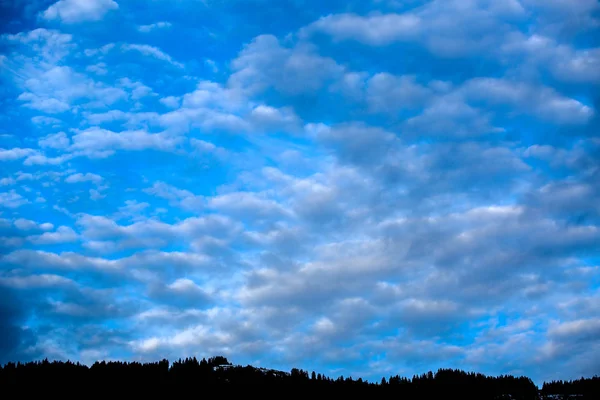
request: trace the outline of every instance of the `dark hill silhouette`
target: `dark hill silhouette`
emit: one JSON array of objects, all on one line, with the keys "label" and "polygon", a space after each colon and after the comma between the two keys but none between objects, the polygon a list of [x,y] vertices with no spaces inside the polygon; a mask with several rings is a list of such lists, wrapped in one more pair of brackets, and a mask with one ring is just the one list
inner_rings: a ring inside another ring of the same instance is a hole
[{"label": "dark hill silhouette", "polygon": [[113,361],[109,362],[101,361],[89,366],[78,363],[46,360],[24,363],[8,363],[0,368],[0,385],[4,388],[15,385],[27,388],[33,385],[46,388],[60,386],[65,387],[108,388],[152,390],[168,387],[179,389],[183,388],[201,391],[208,385],[226,387],[246,387],[250,390],[276,389],[279,394],[290,395],[296,390],[308,390],[315,393],[324,393],[330,389],[335,392],[362,393],[374,396],[391,395],[398,399],[471,399],[476,400],[509,399],[519,400],[540,399],[600,399],[600,377],[587,378],[571,381],[554,381],[544,384],[540,391],[530,378],[505,375],[494,377],[476,373],[450,369],[444,369],[407,378],[396,375],[373,382],[341,376],[334,379],[321,374],[294,368],[289,372],[231,364],[225,357],[218,356],[198,361],[195,357],[177,360],[171,364],[166,359],[156,362],[146,363]]}]

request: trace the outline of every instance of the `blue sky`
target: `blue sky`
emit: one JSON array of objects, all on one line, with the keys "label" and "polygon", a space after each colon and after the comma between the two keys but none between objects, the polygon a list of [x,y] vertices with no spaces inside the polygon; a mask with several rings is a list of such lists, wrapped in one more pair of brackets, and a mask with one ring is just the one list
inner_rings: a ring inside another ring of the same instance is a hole
[{"label": "blue sky", "polygon": [[594,375],[600,371],[600,144],[598,111],[600,76],[600,4],[594,0],[303,1],[229,0],[93,0],[25,1],[0,1],[3,31],[0,37],[0,312],[2,362],[45,358],[78,360],[89,364],[99,359],[149,360],[225,355],[235,362],[289,370],[294,367],[379,380],[383,375],[409,375],[448,366],[491,374],[525,374],[537,381]]}]

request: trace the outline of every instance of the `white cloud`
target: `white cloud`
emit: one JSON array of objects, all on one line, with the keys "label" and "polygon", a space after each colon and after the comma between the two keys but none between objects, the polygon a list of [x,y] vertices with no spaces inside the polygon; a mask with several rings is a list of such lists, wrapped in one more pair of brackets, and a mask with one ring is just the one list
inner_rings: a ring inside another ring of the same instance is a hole
[{"label": "white cloud", "polygon": [[282,46],[278,39],[271,35],[260,35],[247,45],[231,63],[234,73],[229,77],[228,85],[250,94],[271,87],[288,94],[298,94],[314,92],[320,88],[327,82],[343,73],[344,68],[336,63],[333,59],[319,56],[313,47],[305,44],[290,48]]},{"label": "white cloud", "polygon": [[[10,41],[17,42],[30,47],[43,61],[53,63],[57,62],[65,57],[76,46],[72,41],[72,35],[63,33],[57,30],[38,28],[28,32],[22,32],[15,34],[2,36]],[[14,64],[10,60],[8,67]]]},{"label": "white cloud", "polygon": [[349,39],[358,40],[371,45],[385,45],[395,41],[413,39],[417,37],[421,30],[424,22],[417,15],[411,14],[393,14],[375,15],[368,17],[364,17],[353,14],[340,14],[323,17],[315,22],[303,31],[304,35],[314,31],[320,31],[328,34],[332,36],[337,40],[345,40]]},{"label": "white cloud", "polygon": [[46,232],[42,234],[27,237],[27,240],[36,245],[48,245],[74,242],[78,240],[78,236],[76,232],[71,228],[66,226],[59,226],[55,232]]},{"label": "white cloud", "polygon": [[539,87],[523,82],[491,78],[476,78],[466,82],[458,92],[465,95],[467,99],[473,102],[478,101],[483,101],[493,105],[508,105],[514,107],[516,112],[524,112],[533,114],[541,118],[561,124],[573,123],[578,124],[586,123],[593,116],[594,112],[592,108],[574,99],[565,97],[561,95],[553,89],[548,87]]},{"label": "white cloud", "polygon": [[55,157],[48,157],[41,153],[37,153],[27,157],[23,163],[23,164],[28,166],[35,165],[59,165],[72,158],[72,155],[63,155]]},{"label": "white cloud", "polygon": [[130,118],[132,114],[124,112],[120,110],[111,110],[101,113],[94,113],[86,114],[86,119],[90,125],[101,125],[104,123],[109,122],[126,120]]},{"label": "white cloud", "polygon": [[66,111],[70,109],[70,106],[67,102],[53,98],[46,98],[40,97],[30,92],[22,93],[18,98],[18,100],[25,101],[27,106],[34,109],[45,112],[50,113],[61,113]]},{"label": "white cloud", "polygon": [[[159,121],[161,125],[177,131],[185,132],[192,127],[200,127],[204,129],[222,129],[230,131],[245,131],[249,130],[249,124],[239,115],[247,110],[248,100],[239,90],[225,87],[218,83],[209,81],[200,81],[195,90],[182,96],[181,107],[160,116]],[[169,105],[174,105],[179,99],[170,97],[167,101]]]},{"label": "white cloud", "polygon": [[600,48],[594,48],[592,49],[585,49],[573,51],[566,51],[565,54],[557,54],[557,57],[551,62],[550,68],[557,77],[569,82],[592,82],[596,83],[600,82]]},{"label": "white cloud", "polygon": [[550,328],[548,333],[551,336],[559,338],[573,338],[585,336],[589,336],[591,338],[597,338],[600,333],[600,321],[599,317],[594,319],[584,319],[566,322],[555,325]]},{"label": "white cloud", "polygon": [[209,142],[197,139],[191,139],[190,141],[194,147],[195,147],[200,151],[198,152],[206,153],[210,153],[214,152],[217,148],[214,144]]},{"label": "white cloud", "polygon": [[199,127],[208,130],[223,130],[233,132],[246,132],[250,130],[248,122],[238,115],[209,108],[187,108],[183,107],[176,110],[163,114],[159,118],[160,125],[175,132],[186,132],[195,127]]},{"label": "white cloud", "polygon": [[213,60],[206,58],[205,60],[204,58],[204,63],[206,66],[210,68],[210,69],[213,73],[217,73],[219,70],[219,68],[216,62]]},{"label": "white cloud", "polygon": [[16,227],[21,230],[29,230],[37,228],[37,223],[34,221],[21,218],[14,221],[15,228]]},{"label": "white cloud", "polygon": [[43,18],[50,20],[59,19],[66,23],[76,23],[84,21],[96,21],[102,19],[106,13],[119,8],[117,3],[112,0],[59,0],[43,12]]},{"label": "white cloud", "polygon": [[371,110],[379,112],[397,112],[403,109],[415,109],[424,105],[432,96],[432,91],[416,82],[415,76],[403,76],[397,77],[387,73],[378,73],[369,79],[366,84],[366,92],[367,102]]},{"label": "white cloud", "polygon": [[178,132],[186,132],[192,128],[197,127],[207,130],[222,130],[241,133],[279,130],[292,132],[299,131],[301,121],[291,107],[276,108],[263,104],[256,104],[248,98],[244,88],[234,86],[228,87],[216,82],[202,80],[197,85],[196,89],[179,97],[171,96],[161,99],[161,103],[176,110],[158,116],[158,122],[162,126]]},{"label": "white cloud", "polygon": [[105,157],[111,155],[117,150],[122,150],[139,151],[147,149],[152,149],[166,151],[173,151],[177,145],[181,142],[182,138],[162,133],[152,134],[142,130],[115,132],[109,130],[93,127],[79,132],[72,137],[72,144],[68,150],[83,155],[93,157]]},{"label": "white cloud", "polygon": [[449,95],[440,97],[434,100],[424,109],[422,113],[405,121],[404,125],[406,132],[415,137],[425,137],[430,134],[435,136],[444,137],[453,137],[460,138],[475,137],[483,134],[503,132],[502,128],[492,126],[490,119],[490,115],[467,104],[461,99],[455,96]]},{"label": "white cloud", "polygon": [[201,288],[192,281],[192,280],[184,278],[181,278],[168,285],[168,288],[173,290],[176,291],[184,292],[189,291],[196,291]]},{"label": "white cloud", "polygon": [[106,197],[107,196],[102,194],[96,189],[90,189],[89,191],[90,199],[94,201],[101,199]]},{"label": "white cloud", "polygon": [[59,125],[63,122],[62,121],[56,118],[44,116],[35,116],[37,117],[32,117],[32,122],[38,125],[52,125],[54,126]]},{"label": "white cloud", "polygon": [[160,114],[153,112],[126,112],[119,110],[112,110],[102,113],[86,113],[85,117],[90,125],[101,125],[107,123],[117,122],[122,123],[123,126],[130,129],[141,128],[147,129],[150,126],[155,126],[159,125],[160,119]]},{"label": "white cloud", "polygon": [[170,108],[178,108],[180,104],[181,100],[181,98],[176,96],[166,96],[168,97],[161,98],[160,101],[162,104]]},{"label": "white cloud", "polygon": [[159,60],[165,61],[179,68],[184,68],[184,65],[172,59],[172,57],[165,53],[163,51],[156,47],[144,44],[123,44],[120,48],[124,51],[136,51],[144,55],[148,56],[153,57]]},{"label": "white cloud", "polygon": [[94,73],[98,75],[105,75],[109,72],[108,71],[106,63],[102,62],[96,64],[87,66],[86,71]]},{"label": "white cloud", "polygon": [[70,143],[70,141],[65,132],[60,132],[48,135],[38,140],[39,147],[45,148],[60,149],[64,149],[68,147]]},{"label": "white cloud", "polygon": [[216,109],[226,111],[231,111],[238,110],[244,107],[247,99],[239,90],[224,87],[218,83],[204,80],[199,82],[196,89],[192,92],[185,94],[182,101],[182,107],[192,109],[205,108]]},{"label": "white cloud", "polygon": [[25,204],[29,204],[29,201],[16,192],[14,189],[13,189],[8,192],[4,192],[0,193],[0,206],[8,208],[17,208]]},{"label": "white cloud", "polygon": [[32,230],[37,229],[46,231],[54,229],[53,223],[42,223],[38,225],[35,221],[29,220],[23,218],[19,218],[13,222],[14,226],[21,230]]},{"label": "white cloud", "polygon": [[65,178],[65,182],[68,183],[72,183],[91,182],[97,184],[98,184],[103,181],[102,177],[96,174],[92,173],[84,173],[86,174],[79,173],[75,173]]},{"label": "white cloud", "polygon": [[76,72],[68,66],[52,66],[48,70],[37,73],[23,83],[25,90],[17,99],[24,101],[27,107],[49,113],[61,113],[71,109],[73,100],[88,99],[87,107],[105,107],[127,96],[122,89],[107,86],[93,81],[86,76]]},{"label": "white cloud", "polygon": [[26,148],[18,148],[6,149],[0,148],[0,161],[11,161],[16,160],[27,157],[36,153],[36,151],[32,149]]},{"label": "white cloud", "polygon": [[38,275],[8,277],[4,277],[0,278],[0,283],[7,286],[15,288],[24,289],[58,287],[67,287],[76,286],[75,282],[59,275],[47,274],[40,274]]},{"label": "white cloud", "polygon": [[21,171],[18,171],[17,174],[17,181],[28,180],[33,180],[35,179],[33,174],[29,173],[25,173]]},{"label": "white cloud", "polygon": [[183,208],[194,211],[199,211],[203,209],[205,205],[205,200],[202,196],[198,196],[187,190],[183,190],[167,184],[163,182],[155,182],[151,188],[144,189],[145,192],[152,195],[169,200],[171,204],[178,205]]},{"label": "white cloud", "polygon": [[190,143],[195,149],[197,154],[204,155],[209,154],[214,156],[220,159],[224,159],[228,157],[230,153],[225,147],[221,147],[217,146],[210,142],[191,138]]},{"label": "white cloud", "polygon": [[123,78],[118,81],[120,86],[131,90],[131,98],[134,100],[138,100],[144,97],[151,95],[156,95],[151,88],[145,85],[140,82],[136,82],[132,81],[128,78]]},{"label": "white cloud", "polygon": [[188,278],[180,278],[167,285],[162,282],[155,282],[150,284],[149,295],[154,299],[160,303],[168,304],[183,307],[190,306],[197,307],[206,304],[211,301],[211,295],[210,291],[207,291],[192,280]]},{"label": "white cloud", "polygon": [[[73,252],[54,253],[40,250],[17,250],[0,257],[0,261],[37,270],[54,269],[83,271],[88,270],[94,270],[107,273],[130,272],[135,269],[141,269],[161,267],[168,265],[182,268],[179,272],[200,267],[210,267],[212,259],[201,254],[181,252],[170,252],[150,251],[138,252],[131,256],[117,259],[107,259],[99,257],[89,257]],[[59,227],[56,232],[46,232],[47,236],[41,235],[35,239],[41,240],[40,244],[52,244],[78,240],[76,233],[67,227]]]},{"label": "white cloud", "polygon": [[507,21],[521,21],[526,15],[527,11],[517,1],[501,1],[479,0],[465,2],[461,0],[437,0],[403,13],[374,13],[364,16],[346,13],[329,15],[321,18],[301,30],[301,36],[309,36],[316,32],[327,34],[336,41],[353,40],[372,46],[385,46],[398,42],[407,42],[418,43],[434,54],[443,57],[458,57],[480,51],[487,51],[501,45],[504,35],[512,31]]},{"label": "white cloud", "polygon": [[161,21],[156,23],[145,25],[141,25],[138,27],[138,31],[145,33],[147,33],[153,30],[163,28],[167,28],[172,26],[171,22]]},{"label": "white cloud", "polygon": [[[86,247],[102,252],[108,252],[125,248],[160,248],[176,242],[182,243],[186,241],[191,242],[202,239],[207,245],[210,240],[215,244],[221,243],[226,244],[240,234],[242,228],[241,223],[223,215],[211,215],[204,217],[191,217],[173,224],[166,223],[154,218],[150,219],[141,217],[133,219],[133,223],[126,225],[120,225],[114,220],[106,217],[91,215],[79,215],[76,224],[81,227],[82,237],[86,239]],[[220,251],[227,253],[225,246]],[[213,246],[213,250],[218,250],[218,246]],[[207,247],[203,253],[207,254]]]},{"label": "white cloud", "polygon": [[289,216],[292,214],[275,201],[255,193],[249,192],[235,192],[211,197],[208,202],[208,206],[217,210],[225,214],[233,215],[241,219],[248,219],[254,222],[266,218],[278,219],[283,216]]},{"label": "white cloud", "polygon": [[559,42],[555,38],[536,33],[525,35],[520,32],[516,32],[507,36],[503,45],[499,48],[499,52],[503,57],[505,62],[516,64],[515,60],[521,58],[525,60],[524,67],[532,65],[539,69],[548,71],[556,78],[565,82],[581,83],[590,82],[596,83],[600,81],[600,48],[575,48]]},{"label": "white cloud", "polygon": [[300,128],[301,121],[291,108],[276,108],[265,105],[259,105],[254,107],[250,113],[250,120],[254,126],[260,129],[276,129],[283,130],[287,132],[292,132]]},{"label": "white cloud", "polygon": [[54,225],[51,223],[43,223],[39,225],[40,229],[47,231],[54,229]]},{"label": "white cloud", "polygon": [[135,221],[139,219],[146,219],[140,215],[151,205],[145,202],[139,202],[135,200],[126,200],[124,206],[120,207],[118,213],[115,214],[115,217],[119,219],[122,218],[127,218],[131,219]]},{"label": "white cloud", "polygon": [[116,46],[115,43],[108,43],[96,49],[86,49],[84,50],[84,54],[89,57],[95,56],[97,55],[101,57],[105,56],[107,54]]},{"label": "white cloud", "polygon": [[0,178],[0,186],[8,186],[12,185],[16,183],[16,180],[10,177],[3,177],[5,178]]}]

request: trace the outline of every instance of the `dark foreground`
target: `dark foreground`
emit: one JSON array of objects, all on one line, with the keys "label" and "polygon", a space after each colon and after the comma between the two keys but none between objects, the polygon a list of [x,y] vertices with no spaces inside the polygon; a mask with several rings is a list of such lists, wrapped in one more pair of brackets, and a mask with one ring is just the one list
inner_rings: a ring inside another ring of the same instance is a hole
[{"label": "dark foreground", "polygon": [[371,382],[341,376],[334,379],[324,375],[293,368],[290,373],[249,366],[234,366],[223,357],[214,357],[199,361],[195,358],[179,360],[171,364],[166,360],[152,363],[122,362],[97,362],[90,367],[78,363],[53,361],[44,361],[25,363],[9,363],[0,368],[0,387],[17,385],[25,392],[30,389],[47,390],[61,388],[63,392],[80,387],[88,397],[98,391],[111,390],[118,395],[117,390],[154,391],[165,389],[193,391],[195,398],[210,395],[215,386],[219,386],[221,392],[234,391],[245,397],[272,392],[280,396],[291,397],[308,392],[323,395],[346,393],[373,396],[388,395],[398,399],[524,399],[600,399],[600,376],[572,381],[558,381],[545,383],[540,390],[528,377],[501,376],[493,377],[458,370],[444,369],[408,378],[393,376],[378,382]]}]

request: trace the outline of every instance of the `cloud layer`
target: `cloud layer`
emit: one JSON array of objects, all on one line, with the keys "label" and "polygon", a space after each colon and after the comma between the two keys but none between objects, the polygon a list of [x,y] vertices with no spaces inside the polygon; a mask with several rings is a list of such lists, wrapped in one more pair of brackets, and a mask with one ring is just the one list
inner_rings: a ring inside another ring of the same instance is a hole
[{"label": "cloud layer", "polygon": [[8,26],[1,37],[2,118],[0,124],[0,325],[7,333],[0,343],[0,352],[10,359],[67,358],[84,362],[120,358],[142,360],[223,354],[236,362],[286,369],[296,367],[378,380],[384,375],[409,375],[446,366],[493,374],[527,374],[537,381],[596,374],[599,367],[600,243],[599,26],[597,1],[502,0],[401,2],[385,1],[297,5],[287,1],[275,8],[258,2],[152,3],[140,11],[133,2],[61,0],[53,4],[34,5],[22,10],[23,24]]}]

